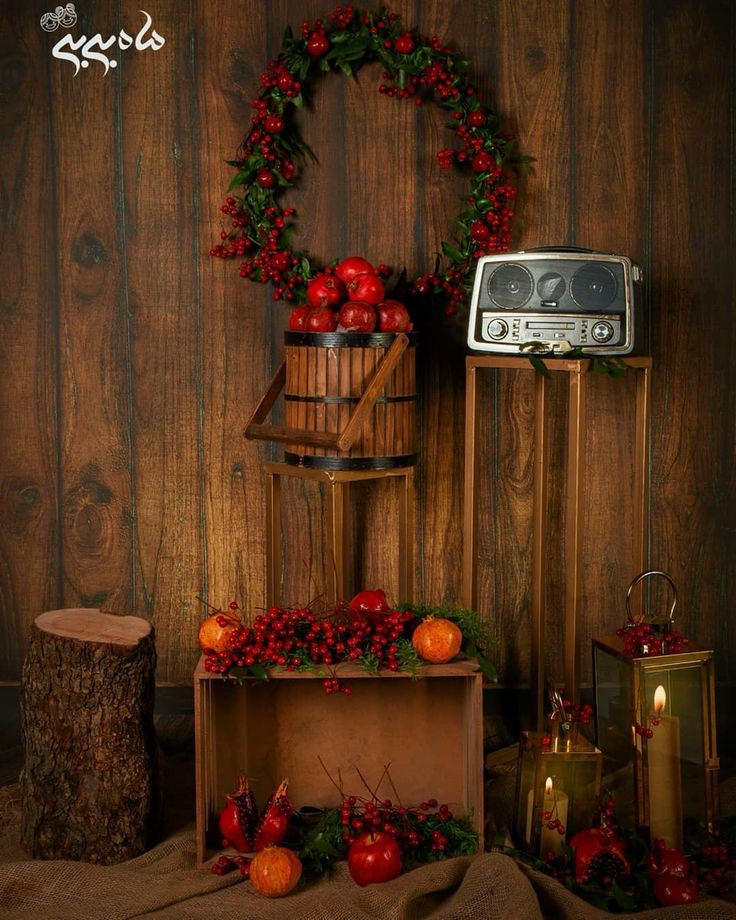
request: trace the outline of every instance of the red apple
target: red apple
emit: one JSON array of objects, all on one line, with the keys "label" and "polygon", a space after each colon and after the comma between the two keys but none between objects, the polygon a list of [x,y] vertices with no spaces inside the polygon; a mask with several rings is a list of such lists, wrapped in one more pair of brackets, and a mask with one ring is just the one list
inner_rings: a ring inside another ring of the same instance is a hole
[{"label": "red apple", "polygon": [[397,301],[389,299],[379,304],[377,308],[378,316],[378,331],[394,333],[410,332],[413,328],[408,311],[404,305]]},{"label": "red apple", "polygon": [[348,867],[352,878],[359,886],[365,886],[373,883],[386,882],[399,876],[402,869],[402,854],[398,843],[392,835],[381,832],[368,832],[355,839],[350,845],[348,856]]},{"label": "red apple", "polygon": [[305,331],[305,325],[308,314],[313,308],[308,305],[302,305],[294,308],[290,313],[288,325],[291,331],[301,332]]},{"label": "red apple", "polygon": [[383,299],[385,292],[383,283],[376,273],[362,273],[354,277],[347,285],[348,294],[351,300],[367,303],[375,306],[379,304]]},{"label": "red apple", "polygon": [[307,287],[307,299],[309,304],[314,307],[326,306],[331,307],[338,307],[345,299],[345,288],[341,280],[333,275],[319,272],[309,283]]},{"label": "red apple", "polygon": [[351,256],[343,260],[336,266],[335,273],[342,282],[347,285],[356,275],[366,273],[371,273],[375,274],[375,269],[368,261],[361,257],[355,256]]},{"label": "red apple", "polygon": [[334,332],[337,327],[337,313],[328,306],[321,306],[310,309],[305,322],[305,332]]},{"label": "red apple", "polygon": [[345,331],[365,333],[370,333],[375,329],[377,318],[375,308],[369,304],[350,301],[342,305],[338,314],[338,323]]}]

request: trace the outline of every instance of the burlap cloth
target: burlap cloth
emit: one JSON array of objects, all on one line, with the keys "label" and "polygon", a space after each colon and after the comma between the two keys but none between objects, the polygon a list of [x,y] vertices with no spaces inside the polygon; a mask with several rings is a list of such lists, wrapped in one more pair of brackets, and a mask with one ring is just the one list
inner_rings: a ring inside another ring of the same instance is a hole
[{"label": "burlap cloth", "polygon": [[[458,858],[416,869],[389,883],[360,888],[351,881],[344,864],[338,864],[330,877],[279,900],[262,899],[236,872],[220,878],[196,866],[194,828],[180,831],[137,859],[109,868],[74,862],[28,860],[18,848],[19,807],[11,786],[0,790],[0,917],[4,920],[124,920],[143,917],[161,920],[248,920],[252,918],[296,920],[425,920],[538,920],[598,920],[611,916],[592,907],[543,874],[519,867],[510,857],[491,853],[471,858]],[[723,920],[736,917],[736,907],[712,898],[695,905],[623,915],[649,920],[666,917],[675,920]]]}]

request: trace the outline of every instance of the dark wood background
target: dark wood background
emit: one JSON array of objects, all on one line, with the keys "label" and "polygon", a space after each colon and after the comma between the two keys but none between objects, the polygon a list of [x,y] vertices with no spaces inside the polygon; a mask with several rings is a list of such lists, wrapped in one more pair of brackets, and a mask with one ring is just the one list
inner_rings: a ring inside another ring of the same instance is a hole
[{"label": "dark wood background", "polygon": [[[63,606],[98,605],[151,618],[156,627],[160,682],[187,682],[194,666],[202,597],[218,606],[235,598],[250,611],[264,604],[264,460],[276,451],[243,439],[244,425],[280,357],[286,309],[272,304],[264,289],[240,279],[235,266],[207,256],[221,229],[220,203],[263,66],[278,51],[284,26],[328,11],[324,3],[298,0],[152,0],[146,5],[166,45],[157,53],[126,51],[107,76],[95,65],[75,76],[72,65],[50,57],[54,39],[38,23],[51,4],[35,1],[2,3],[0,318],[0,680],[17,680],[31,621],[39,612]],[[654,364],[650,462],[651,564],[669,571],[680,589],[683,629],[716,648],[718,681],[733,683],[736,627],[734,392],[734,95],[736,8],[729,0],[400,0],[393,5],[406,19],[460,47],[472,63],[471,74],[536,161],[534,175],[521,182],[513,246],[573,244],[630,255],[643,266],[650,303]],[[441,239],[450,237],[463,179],[437,170],[435,152],[452,141],[436,106],[416,110],[379,96],[377,69],[365,68],[355,84],[336,76],[318,81],[315,109],[302,119],[303,134],[319,156],[292,197],[300,213],[299,242],[323,260],[355,253],[417,272],[431,268]],[[522,372],[487,379],[487,433],[481,502],[481,608],[495,626],[501,672],[508,683],[524,683],[527,674],[531,495],[531,374]],[[464,399],[462,323],[453,332],[440,326],[422,347],[416,540],[417,599],[432,603],[460,598]],[[629,540],[632,383],[599,379],[591,393],[584,554],[585,610],[581,656],[587,665],[590,635],[611,630],[623,620],[625,588],[635,573]],[[284,600],[303,603],[320,592],[325,570],[319,493],[293,483],[286,489]],[[395,591],[396,494],[383,485],[366,488],[355,505],[356,579]],[[553,401],[550,501],[549,671],[561,679],[562,561],[562,406]],[[143,20],[137,2],[79,2],[78,34],[136,32]]]}]

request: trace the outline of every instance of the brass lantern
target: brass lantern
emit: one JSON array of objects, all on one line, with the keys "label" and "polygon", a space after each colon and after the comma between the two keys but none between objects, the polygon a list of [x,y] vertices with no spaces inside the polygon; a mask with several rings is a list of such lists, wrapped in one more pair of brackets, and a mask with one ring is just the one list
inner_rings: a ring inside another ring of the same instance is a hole
[{"label": "brass lantern", "polygon": [[522,732],[519,754],[514,830],[517,840],[531,852],[545,860],[550,852],[556,857],[563,852],[563,845],[578,831],[589,827],[598,802],[601,781],[602,753],[575,730],[559,736],[534,732]]},{"label": "brass lantern", "polygon": [[[682,848],[684,831],[700,827],[712,833],[716,829],[718,806],[713,651],[698,648],[673,629],[677,597],[676,587],[666,572],[648,571],[637,576],[630,584],[627,595],[628,622],[615,636],[593,640],[594,679],[597,743],[604,756],[604,785],[615,796],[619,821],[633,824],[650,835],[651,842],[662,837],[669,847]],[[645,619],[643,613],[636,618],[631,615],[630,599],[634,587],[649,576],[662,576],[669,584],[674,598],[668,615],[659,619]]]}]

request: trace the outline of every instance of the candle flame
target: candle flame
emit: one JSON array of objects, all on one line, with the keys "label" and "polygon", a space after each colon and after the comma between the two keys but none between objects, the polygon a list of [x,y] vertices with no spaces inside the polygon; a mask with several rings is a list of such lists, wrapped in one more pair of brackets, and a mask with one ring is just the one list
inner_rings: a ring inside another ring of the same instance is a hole
[{"label": "candle flame", "polygon": [[551,795],[553,788],[553,781],[551,777],[547,777],[545,785],[545,795]]},{"label": "candle flame", "polygon": [[663,686],[661,685],[656,688],[654,695],[654,711],[657,716],[661,715],[664,711],[666,704],[666,692]]}]

